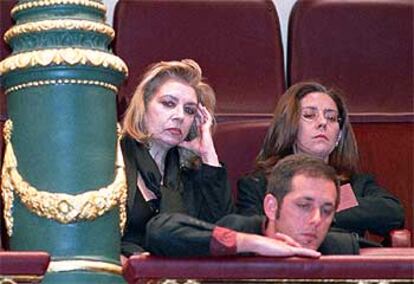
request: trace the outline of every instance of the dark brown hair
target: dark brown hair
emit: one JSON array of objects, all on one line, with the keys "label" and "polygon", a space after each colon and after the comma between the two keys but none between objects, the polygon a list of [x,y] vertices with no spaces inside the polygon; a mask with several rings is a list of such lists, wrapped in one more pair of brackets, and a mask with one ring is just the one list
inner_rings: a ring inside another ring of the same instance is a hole
[{"label": "dark brown hair", "polygon": [[337,146],[329,156],[329,164],[335,168],[338,174],[345,179],[358,170],[358,151],[355,136],[349,121],[348,112],[343,98],[336,90],[327,88],[319,83],[313,82],[302,82],[291,86],[282,96],[278,103],[274,112],[272,121],[264,140],[263,145],[256,159],[256,171],[263,171],[268,175],[272,168],[278,161],[286,156],[294,153],[293,148],[296,141],[298,131],[300,115],[300,101],[308,94],[314,92],[321,92],[326,94],[333,99],[338,109],[339,117],[339,125],[341,133],[340,139]]},{"label": "dark brown hair", "polygon": [[339,184],[335,169],[327,164],[322,160],[318,158],[303,154],[293,154],[295,155],[290,155],[282,159],[273,167],[269,176],[268,175],[267,193],[269,193],[276,197],[278,204],[282,204],[284,198],[292,189],[292,180],[294,176],[302,174],[309,177],[318,178],[322,178],[331,181],[335,184],[337,197],[335,203],[335,209],[338,205],[340,196],[339,191]]}]

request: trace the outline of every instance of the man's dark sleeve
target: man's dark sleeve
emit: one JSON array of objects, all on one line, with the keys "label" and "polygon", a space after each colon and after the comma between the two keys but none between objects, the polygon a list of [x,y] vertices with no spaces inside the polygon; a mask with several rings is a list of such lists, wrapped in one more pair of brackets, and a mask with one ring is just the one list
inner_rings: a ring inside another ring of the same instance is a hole
[{"label": "man's dark sleeve", "polygon": [[266,189],[266,180],[263,176],[257,177],[249,175],[242,178],[238,180],[237,185],[237,190],[236,213],[247,216],[258,215],[264,215],[263,206],[263,200],[265,195]]},{"label": "man's dark sleeve", "polygon": [[318,250],[320,252],[324,255],[355,255],[359,254],[359,250],[360,248],[358,239],[356,234],[349,233],[345,232],[333,231],[329,231],[325,239],[321,245]]},{"label": "man's dark sleeve", "polygon": [[383,236],[387,236],[391,230],[403,228],[404,224],[404,209],[399,199],[384,188],[378,185],[373,176],[365,174],[356,174],[352,176],[351,183],[352,188],[359,205],[336,213],[335,218],[335,223],[333,226],[344,229],[350,232],[356,232],[362,237],[368,231]]},{"label": "man's dark sleeve", "polygon": [[222,255],[232,255],[236,253],[236,232],[230,229],[208,223],[189,216],[184,214],[176,213],[166,214],[159,214],[151,219],[147,224],[146,232],[145,245],[146,249],[151,253],[155,255],[180,257],[197,256]]},{"label": "man's dark sleeve", "polygon": [[248,216],[244,216],[237,214],[230,214],[217,221],[216,225],[224,227],[229,228],[238,232],[248,233],[252,234],[263,235],[264,229],[264,220],[265,220],[264,216],[256,215]]}]

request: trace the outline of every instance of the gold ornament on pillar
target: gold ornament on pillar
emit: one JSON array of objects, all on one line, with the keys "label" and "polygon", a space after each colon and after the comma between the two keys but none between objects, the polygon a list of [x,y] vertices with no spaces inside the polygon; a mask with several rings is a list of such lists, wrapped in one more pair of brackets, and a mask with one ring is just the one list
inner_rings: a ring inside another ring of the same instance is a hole
[{"label": "gold ornament on pillar", "polygon": [[18,170],[18,164],[13,149],[11,141],[13,125],[11,119],[5,122],[4,135],[6,145],[2,175],[1,189],[4,202],[4,213],[7,232],[10,237],[13,233],[13,206],[14,194],[17,194],[23,204],[32,212],[39,216],[54,220],[64,224],[80,221],[93,220],[117,206],[120,208],[120,230],[123,232],[126,220],[126,205],[127,189],[124,163],[118,139],[115,178],[111,184],[105,187],[79,194],[74,195],[62,193],[54,193],[50,190],[46,191],[39,190],[31,185],[23,179]]}]

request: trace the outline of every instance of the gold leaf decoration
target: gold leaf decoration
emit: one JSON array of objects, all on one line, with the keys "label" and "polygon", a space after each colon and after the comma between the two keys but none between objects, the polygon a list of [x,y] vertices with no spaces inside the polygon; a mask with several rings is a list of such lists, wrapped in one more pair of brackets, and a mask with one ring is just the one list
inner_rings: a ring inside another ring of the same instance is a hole
[{"label": "gold leaf decoration", "polygon": [[[62,48],[60,49],[48,49],[24,52],[11,56],[0,62],[0,75],[3,75],[8,72],[18,69],[22,69],[41,66],[62,65],[66,64],[69,65],[74,65],[78,64],[83,65],[92,65],[90,66],[109,68],[124,73],[126,76],[128,73],[128,69],[125,63],[118,56],[105,52],[96,50],[76,48]],[[27,60],[29,56],[31,60]],[[24,56],[24,59],[19,59]]]},{"label": "gold leaf decoration", "polygon": [[44,7],[56,5],[76,5],[94,8],[99,10],[103,13],[105,14],[106,13],[106,9],[105,5],[100,2],[96,1],[84,0],[42,0],[38,1],[35,1],[25,2],[17,5],[11,10],[11,14],[14,18],[14,14],[21,11],[28,9],[40,7]]},{"label": "gold leaf decoration", "polygon": [[85,20],[66,19],[64,20],[48,20],[26,23],[14,26],[7,31],[4,35],[4,39],[8,44],[11,39],[17,36],[28,33],[49,31],[54,30],[77,30],[93,32],[104,34],[108,36],[112,40],[115,34],[113,28],[108,25],[101,23]]},{"label": "gold leaf decoration", "polygon": [[9,236],[12,236],[13,230],[13,221],[12,211],[13,207],[14,193],[18,195],[21,201],[27,209],[39,216],[54,220],[64,224],[81,221],[89,220],[93,220],[109,211],[114,207],[119,206],[120,216],[120,229],[122,233],[126,223],[126,208],[127,188],[123,157],[120,149],[119,138],[118,139],[116,164],[115,165],[115,179],[111,184],[105,187],[75,195],[63,193],[53,193],[49,191],[42,191],[34,187],[23,179],[17,169],[18,165],[11,142],[12,124],[11,119],[5,123],[4,132],[4,136],[6,143],[6,147],[2,173],[1,191],[4,202],[4,214],[7,232]]},{"label": "gold leaf decoration", "polygon": [[61,80],[47,80],[31,81],[26,83],[18,84],[6,89],[5,92],[6,95],[13,92],[28,88],[44,86],[50,85],[65,84],[89,85],[98,86],[108,89],[114,92],[115,94],[118,93],[118,89],[115,85],[101,81],[95,80],[70,79],[65,79]]}]

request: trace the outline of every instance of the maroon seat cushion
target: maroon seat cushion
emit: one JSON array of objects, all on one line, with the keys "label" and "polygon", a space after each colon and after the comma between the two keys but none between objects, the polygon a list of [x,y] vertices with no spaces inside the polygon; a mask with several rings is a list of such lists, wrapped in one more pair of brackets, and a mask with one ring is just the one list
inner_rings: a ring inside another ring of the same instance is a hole
[{"label": "maroon seat cushion", "polygon": [[45,252],[34,252],[0,251],[0,275],[11,275],[35,275],[40,276],[44,275],[49,264],[50,260],[50,255]]},{"label": "maroon seat cushion", "polygon": [[390,235],[391,239],[391,246],[394,247],[411,247],[412,245],[411,235],[411,231],[407,230],[408,229],[404,229],[402,230],[395,230],[391,231]]},{"label": "maroon seat cushion", "polygon": [[242,176],[249,173],[253,170],[255,159],[258,154],[269,126],[270,120],[268,119],[260,119],[256,120],[236,121],[219,123],[216,130],[214,137],[215,144],[220,160],[223,161],[228,171],[229,178],[235,198],[237,197],[237,180]]},{"label": "maroon seat cushion", "polygon": [[[401,200],[405,210],[405,227],[413,233],[413,221],[414,187],[413,183],[414,175],[413,159],[414,155],[414,123],[409,121],[403,122],[357,122],[353,121],[353,126],[358,143],[362,170],[374,175],[378,183],[391,192]],[[414,244],[413,234],[410,235],[412,239],[411,243]]]},{"label": "maroon seat cushion", "polygon": [[333,85],[343,90],[350,110],[354,112],[413,112],[413,15],[414,1],[408,0],[384,0],[380,1],[362,0],[345,1],[341,0],[300,0],[295,3],[290,19],[289,28],[288,58],[289,80],[290,84],[300,81],[313,79],[329,85]]},{"label": "maroon seat cushion", "polygon": [[121,0],[117,3],[114,15],[114,26],[116,33],[114,44],[114,52],[128,64],[130,72],[129,78],[120,90],[120,113],[124,110],[146,66],[154,62],[190,58],[195,60],[200,64],[204,75],[217,93],[217,113],[225,115],[239,113],[271,113],[279,97],[285,89],[282,49],[278,16],[271,0],[246,0],[242,1],[228,0],[193,0],[189,1],[179,0],[166,1],[152,0]]},{"label": "maroon seat cushion", "polygon": [[132,256],[125,264],[123,268],[124,278],[130,283],[139,283],[144,279],[208,279],[214,280],[257,279],[276,279],[280,280],[293,279],[318,279],[317,283],[329,279],[412,279],[413,271],[414,253],[398,256],[399,248],[393,254],[389,251],[386,256],[379,254],[375,255],[372,251],[369,255],[347,256],[323,256],[319,259],[297,258],[259,257],[227,257],[173,258],[150,256]]}]

